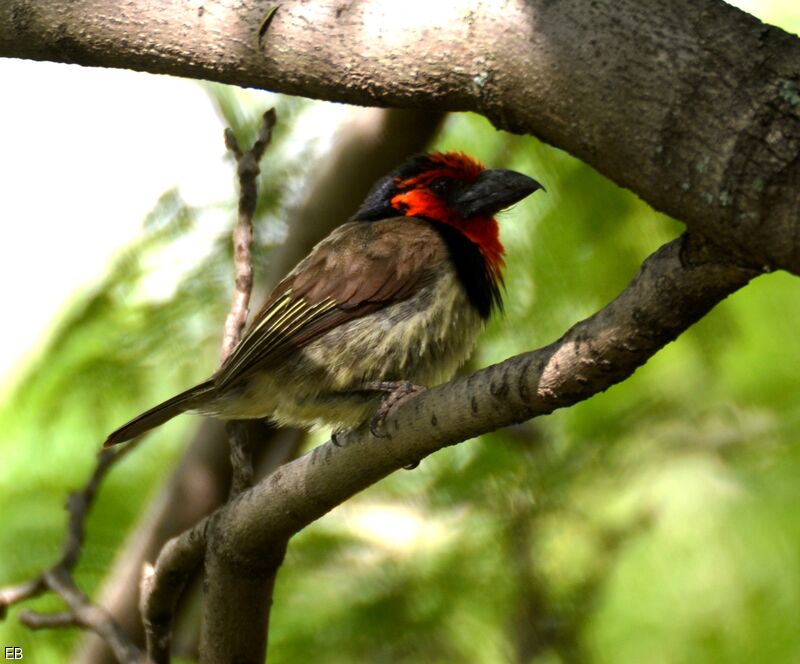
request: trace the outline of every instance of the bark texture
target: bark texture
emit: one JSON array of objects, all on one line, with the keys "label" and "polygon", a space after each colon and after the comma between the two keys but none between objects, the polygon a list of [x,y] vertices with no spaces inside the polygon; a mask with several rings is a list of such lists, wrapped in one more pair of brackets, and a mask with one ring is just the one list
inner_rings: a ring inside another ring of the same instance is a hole
[{"label": "bark texture", "polygon": [[198,0],[183,3],[94,0],[54,3],[43,0],[10,0],[0,5],[0,55],[177,74],[357,104],[480,112],[502,129],[535,135],[579,157],[652,204],[743,257],[749,264],[800,272],[800,72],[800,40],[718,0],[457,0],[435,3],[418,0],[286,0],[272,13],[275,3],[266,1]]}]

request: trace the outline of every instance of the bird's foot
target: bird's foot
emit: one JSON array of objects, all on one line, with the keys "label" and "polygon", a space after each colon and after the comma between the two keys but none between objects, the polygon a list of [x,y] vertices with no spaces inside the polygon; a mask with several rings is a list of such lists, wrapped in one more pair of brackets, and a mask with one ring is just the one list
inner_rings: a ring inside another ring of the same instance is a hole
[{"label": "bird's foot", "polygon": [[346,442],[346,438],[347,434],[352,430],[349,429],[340,428],[331,431],[331,441],[333,445],[340,448],[345,446]]},{"label": "bird's foot", "polygon": [[364,389],[387,393],[380,406],[370,421],[370,431],[376,438],[384,438],[388,436],[383,429],[385,421],[390,412],[406,401],[417,396],[426,390],[426,387],[413,384],[409,381],[380,381],[365,384]]}]

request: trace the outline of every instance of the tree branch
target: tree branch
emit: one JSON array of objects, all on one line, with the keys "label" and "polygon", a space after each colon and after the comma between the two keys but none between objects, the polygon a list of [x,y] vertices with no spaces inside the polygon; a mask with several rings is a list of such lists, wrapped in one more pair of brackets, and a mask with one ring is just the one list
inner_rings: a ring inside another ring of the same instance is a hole
[{"label": "tree branch", "polygon": [[[577,403],[625,379],[659,349],[708,312],[716,303],[747,283],[757,273],[736,264],[701,239],[685,235],[663,247],[645,261],[639,274],[615,300],[594,315],[571,328],[561,339],[541,349],[518,356],[430,390],[399,407],[385,422],[389,440],[375,440],[366,428],[353,432],[333,445],[331,441],[281,468],[213,515],[214,528],[220,533],[214,555],[246,577],[256,576],[260,583],[272,583],[289,538],[337,505],[391,473],[442,448],[484,433]],[[192,533],[176,538],[175,546],[191,548],[198,545]],[[160,574],[173,575],[180,570],[159,560]],[[207,650],[208,662],[218,655],[237,651]],[[205,529],[206,520],[192,530]]]},{"label": "tree branch", "polygon": [[33,629],[80,626],[94,632],[106,642],[118,660],[124,664],[146,664],[146,657],[105,610],[93,604],[77,587],[72,577],[72,571],[78,562],[85,537],[85,523],[101,483],[111,468],[137,446],[137,440],[126,446],[118,449],[106,449],[99,453],[95,469],[84,487],[70,495],[67,502],[69,518],[60,560],[34,580],[10,588],[0,589],[0,619],[5,617],[8,607],[14,604],[39,595],[48,590],[58,595],[68,605],[69,611],[50,614],[27,611],[20,613],[20,622]]},{"label": "tree branch", "polygon": [[233,237],[235,285],[233,299],[225,324],[220,363],[224,364],[240,339],[246,325],[253,282],[251,251],[253,235],[253,217],[258,199],[257,188],[257,181],[260,170],[259,163],[271,138],[272,130],[276,122],[276,114],[273,108],[263,114],[262,124],[255,142],[250,150],[242,152],[233,131],[228,128],[225,132],[225,145],[235,158],[237,165],[237,175],[240,189],[238,209],[238,218],[233,233]]},{"label": "tree branch", "polygon": [[0,55],[127,68],[201,78],[356,104],[475,111],[486,115],[497,127],[537,136],[581,158],[607,176],[709,238],[746,258],[755,267],[783,268],[800,275],[800,199],[795,195],[800,177],[800,40],[718,0],[640,0],[636,2],[564,0],[555,4],[546,0],[457,0],[445,3],[384,1],[359,2],[284,0],[272,14],[273,0],[255,0],[235,5],[219,0],[201,3],[118,3],[111,0],[78,0],[68,3],[14,0],[0,4]]},{"label": "tree branch", "polygon": [[161,549],[155,567],[146,565],[142,575],[140,595],[141,599],[140,607],[145,629],[148,656],[157,664],[167,664],[170,659],[171,631],[173,618],[178,600],[192,574],[202,565],[205,550],[207,519],[203,519],[199,524],[186,531],[178,538],[173,538]]}]

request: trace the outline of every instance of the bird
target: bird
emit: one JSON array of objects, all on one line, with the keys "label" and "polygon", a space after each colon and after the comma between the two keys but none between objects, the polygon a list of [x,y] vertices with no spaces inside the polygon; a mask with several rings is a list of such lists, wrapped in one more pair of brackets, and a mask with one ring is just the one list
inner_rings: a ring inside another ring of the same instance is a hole
[{"label": "bird", "polygon": [[267,418],[278,424],[305,427],[331,426],[335,432],[353,429],[418,389],[448,381],[472,353],[482,328],[494,311],[502,310],[504,255],[496,214],[544,187],[533,178],[512,170],[487,168],[461,151],[419,153],[376,182],[354,216],[321,240],[271,292],[234,350],[211,378],[145,411],[111,433],[104,442],[104,448],[128,441],[187,411],[226,420]]}]

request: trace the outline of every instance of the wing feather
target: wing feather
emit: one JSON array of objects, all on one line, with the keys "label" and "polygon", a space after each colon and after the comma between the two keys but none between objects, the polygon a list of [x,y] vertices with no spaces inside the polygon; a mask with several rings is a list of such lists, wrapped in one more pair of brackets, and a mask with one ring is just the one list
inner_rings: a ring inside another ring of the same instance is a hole
[{"label": "wing feather", "polygon": [[215,377],[217,388],[224,388],[254,370],[280,360],[285,354],[304,346],[334,327],[411,296],[433,278],[435,269],[448,255],[443,239],[430,222],[415,218],[402,217],[376,222],[350,222],[340,227],[324,240],[278,285],[257,314],[245,336]]}]

